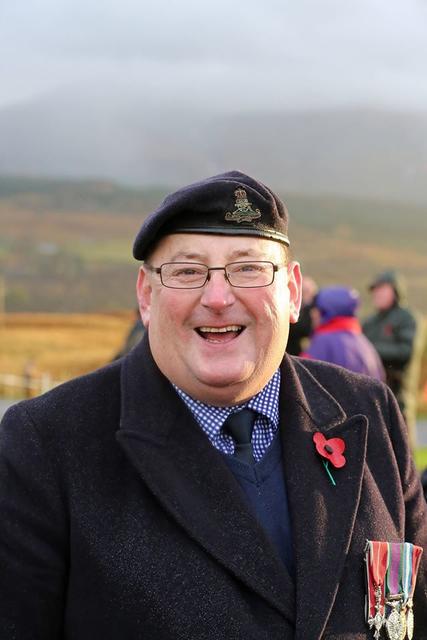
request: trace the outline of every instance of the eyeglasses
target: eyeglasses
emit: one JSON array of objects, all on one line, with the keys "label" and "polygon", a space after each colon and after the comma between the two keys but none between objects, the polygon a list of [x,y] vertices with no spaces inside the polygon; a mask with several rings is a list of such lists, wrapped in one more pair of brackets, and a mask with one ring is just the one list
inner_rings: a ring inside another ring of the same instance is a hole
[{"label": "eyeglasses", "polygon": [[285,266],[285,263],[275,264],[269,261],[242,261],[229,263],[222,267],[209,267],[205,264],[190,262],[177,262],[165,263],[157,268],[145,262],[145,267],[151,271],[160,275],[160,279],[163,286],[175,289],[191,289],[202,288],[210,278],[210,271],[224,270],[224,277],[231,286],[239,288],[249,288],[266,287],[273,283],[276,271]]}]

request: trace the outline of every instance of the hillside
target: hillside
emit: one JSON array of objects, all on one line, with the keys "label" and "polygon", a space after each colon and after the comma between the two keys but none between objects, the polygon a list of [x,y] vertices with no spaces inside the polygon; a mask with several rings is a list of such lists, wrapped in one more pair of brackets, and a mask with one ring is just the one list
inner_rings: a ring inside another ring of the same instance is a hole
[{"label": "hillside", "polygon": [[208,108],[178,108],[173,104],[131,98],[128,94],[114,95],[100,103],[89,94],[70,94],[51,95],[0,109],[0,174],[15,174],[80,177],[104,176],[110,179],[146,187],[154,184],[179,185],[232,168],[238,168],[261,179],[277,189],[283,186],[287,192],[318,194],[329,192],[351,197],[358,196],[427,204],[427,115],[422,111],[375,109],[369,107],[294,110],[274,108],[274,96],[270,110],[238,110],[231,96],[224,96]]},{"label": "hillside", "polygon": [[116,212],[132,213],[138,215],[143,211],[147,211],[153,209],[167,192],[167,188],[144,188],[144,190],[128,187],[110,181],[92,180],[78,180],[13,176],[0,175],[0,203],[14,209],[28,209],[33,211],[74,212],[103,213]]},{"label": "hillside", "polygon": [[[7,311],[38,311],[81,312],[130,308],[134,305],[134,283],[138,266],[130,255],[133,240],[144,216],[156,206],[168,188],[132,189],[110,182],[31,179],[4,177],[0,179],[0,266],[3,277],[5,306]],[[304,271],[312,275],[322,284],[340,283],[357,287],[366,299],[366,286],[374,273],[391,266],[398,269],[408,278],[410,303],[427,313],[427,258],[425,247],[427,232],[427,218],[423,207],[409,204],[370,199],[350,198],[329,194],[316,195],[288,192],[282,187],[281,192],[289,207],[291,218],[290,231],[294,256],[301,261]]]}]

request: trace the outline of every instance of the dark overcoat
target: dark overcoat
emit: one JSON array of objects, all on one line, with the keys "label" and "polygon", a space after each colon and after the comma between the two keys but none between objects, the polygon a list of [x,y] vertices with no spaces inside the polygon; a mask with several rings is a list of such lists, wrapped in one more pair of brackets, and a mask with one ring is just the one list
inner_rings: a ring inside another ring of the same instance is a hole
[{"label": "dark overcoat", "polygon": [[[292,524],[296,577],[292,579],[249,509],[236,480],[165,377],[157,370],[145,338],[127,357],[96,372],[62,385],[45,395],[10,408],[2,424],[0,446],[0,634],[1,640],[220,640],[361,640],[373,637],[364,620],[364,551],[366,539],[415,542],[427,548],[427,516],[423,494],[407,448],[404,426],[392,396],[384,385],[327,364],[284,356],[280,402],[283,460]],[[346,440],[346,466],[334,471],[336,486],[332,485],[311,440],[315,431]],[[422,563],[415,602],[416,640],[427,640],[426,562]]]}]

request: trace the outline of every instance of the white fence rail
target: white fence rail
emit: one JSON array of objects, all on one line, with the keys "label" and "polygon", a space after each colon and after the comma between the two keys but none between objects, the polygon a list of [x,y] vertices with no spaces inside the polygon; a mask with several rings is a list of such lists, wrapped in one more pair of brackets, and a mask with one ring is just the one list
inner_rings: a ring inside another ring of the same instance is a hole
[{"label": "white fence rail", "polygon": [[19,375],[6,373],[4,374],[0,374],[0,389],[3,395],[8,395],[9,390],[22,397],[30,397],[45,392],[61,383],[58,381],[53,380],[51,375],[47,373],[43,373],[38,375]]}]

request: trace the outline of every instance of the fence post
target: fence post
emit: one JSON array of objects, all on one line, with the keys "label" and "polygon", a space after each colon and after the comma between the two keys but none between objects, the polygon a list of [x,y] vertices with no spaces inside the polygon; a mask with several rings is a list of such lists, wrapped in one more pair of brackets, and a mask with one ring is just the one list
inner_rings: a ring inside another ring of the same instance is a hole
[{"label": "fence post", "polygon": [[50,374],[48,373],[43,373],[41,377],[40,384],[40,392],[43,393],[51,389],[53,385],[52,382],[52,378]]},{"label": "fence post", "polygon": [[28,398],[32,397],[34,388],[35,368],[33,361],[26,361],[23,372],[23,385],[24,397]]}]

